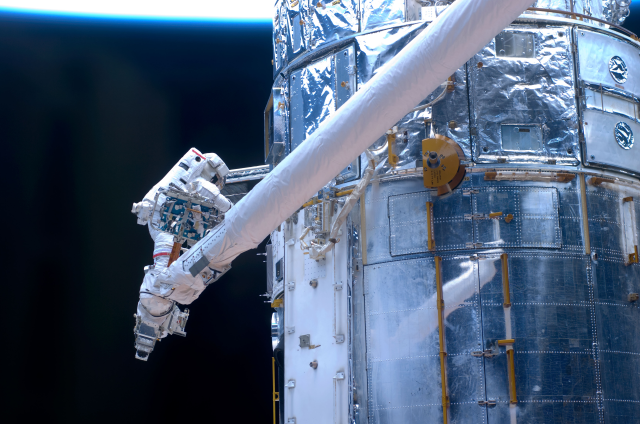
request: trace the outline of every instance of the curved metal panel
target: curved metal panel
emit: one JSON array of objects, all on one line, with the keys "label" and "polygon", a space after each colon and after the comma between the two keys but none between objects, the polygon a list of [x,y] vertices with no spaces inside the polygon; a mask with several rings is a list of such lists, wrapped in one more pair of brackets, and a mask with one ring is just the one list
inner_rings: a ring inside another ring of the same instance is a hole
[{"label": "curved metal panel", "polygon": [[[427,258],[366,266],[364,274],[367,336],[369,399],[369,423],[421,423],[428,416],[435,422],[442,421],[442,392],[440,376],[437,308],[434,262],[432,258]],[[447,357],[447,376],[449,389],[451,422],[483,422],[485,411],[477,403],[483,396],[484,391],[482,359],[471,355],[481,345],[481,329],[477,271],[475,263],[466,258],[444,258],[442,266],[443,297],[445,304],[445,334]]]},{"label": "curved metal panel", "polygon": [[[434,232],[435,246],[435,251],[468,249],[467,244],[473,241],[473,224],[471,220],[465,220],[465,215],[470,215],[472,211],[472,198],[470,194],[464,195],[460,190],[447,197],[440,198],[429,191],[420,192],[389,197],[390,243],[392,256],[427,252],[428,226],[431,225]],[[427,222],[426,202],[433,202],[433,223]]]},{"label": "curved metal panel", "polygon": [[[586,257],[537,253],[508,253],[508,274],[512,307],[504,307],[504,277],[500,256],[485,256],[478,259],[480,276],[492,277],[481,289],[484,348],[496,356],[485,357],[487,400],[496,401],[496,407],[487,407],[488,423],[510,423],[512,415],[520,423],[563,423],[568,421],[576,423],[598,423],[597,404],[597,370],[593,347],[596,337],[592,290],[588,271],[589,261]],[[510,404],[507,352],[497,341],[513,338],[517,398],[518,404]]]}]

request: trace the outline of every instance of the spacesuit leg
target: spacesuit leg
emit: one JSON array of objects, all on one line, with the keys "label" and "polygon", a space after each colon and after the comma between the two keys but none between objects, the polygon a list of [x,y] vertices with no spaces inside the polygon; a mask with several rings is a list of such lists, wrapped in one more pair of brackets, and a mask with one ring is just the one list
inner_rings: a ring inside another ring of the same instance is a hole
[{"label": "spacesuit leg", "polygon": [[[171,324],[176,320],[181,313],[174,301],[162,297],[156,287],[151,282],[146,274],[140,289],[140,298],[137,308],[135,333],[136,337],[135,346],[137,351],[136,358],[146,360],[158,339],[166,337],[169,333]],[[166,269],[174,242],[173,235],[161,232],[155,234],[154,265],[152,269],[145,271],[155,273]]]}]

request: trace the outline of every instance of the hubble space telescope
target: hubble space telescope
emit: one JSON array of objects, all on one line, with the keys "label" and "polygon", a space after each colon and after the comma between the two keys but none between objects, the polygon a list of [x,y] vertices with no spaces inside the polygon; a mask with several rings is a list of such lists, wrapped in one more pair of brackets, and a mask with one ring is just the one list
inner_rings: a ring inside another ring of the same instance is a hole
[{"label": "hubble space telescope", "polygon": [[218,156],[191,150],[133,211],[155,238],[154,265],[146,268],[135,326],[137,357],[146,360],[156,341],[167,334],[183,334],[188,314],[176,305],[192,303],[206,287],[230,269],[233,259],[267,237],[267,295],[273,307],[273,421],[282,424],[329,423],[352,424],[474,423],[633,423],[640,421],[640,265],[638,255],[640,224],[640,149],[633,134],[640,134],[640,44],[636,36],[619,26],[629,14],[629,0],[335,0],[277,0],[273,20],[273,87],[265,112],[265,166],[229,171]]}]

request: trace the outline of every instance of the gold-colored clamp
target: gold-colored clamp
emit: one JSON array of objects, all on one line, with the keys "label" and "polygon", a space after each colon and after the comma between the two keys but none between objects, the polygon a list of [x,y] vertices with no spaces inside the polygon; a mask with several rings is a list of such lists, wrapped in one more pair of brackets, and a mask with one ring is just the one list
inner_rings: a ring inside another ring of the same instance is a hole
[{"label": "gold-colored clamp", "polygon": [[590,185],[595,186],[599,186],[603,183],[608,183],[612,184],[615,183],[615,180],[609,178],[605,178],[592,176],[593,177],[589,177],[587,183]]},{"label": "gold-colored clamp", "polygon": [[283,306],[283,298],[277,298],[279,299],[275,299],[271,304],[271,307],[274,308],[280,307]]},{"label": "gold-colored clamp", "polygon": [[433,209],[433,202],[426,202],[427,224],[427,246],[429,251],[434,251],[435,249],[434,229],[433,224],[434,224]]},{"label": "gold-colored clamp", "polygon": [[399,158],[394,152],[395,149],[396,135],[393,130],[389,130],[386,137],[387,138],[388,154],[388,161],[391,166],[395,168],[399,162]]},{"label": "gold-colored clamp", "polygon": [[[488,214],[488,218],[491,219],[498,218],[502,216],[503,216],[503,212],[492,212]],[[513,219],[514,218],[512,214],[506,214],[505,216],[504,214],[504,219],[505,223],[510,223]]]},{"label": "gold-colored clamp", "polygon": [[513,345],[516,341],[513,339],[509,339],[505,340],[499,340],[498,343],[499,346],[506,346],[507,348],[506,352],[508,361],[509,389],[510,403],[513,404],[517,403],[516,389],[515,372],[515,365]]},{"label": "gold-colored clamp", "polygon": [[505,253],[501,254],[502,270],[503,294],[504,300],[503,304],[504,308],[511,308],[510,295],[509,272],[508,261],[508,255]]},{"label": "gold-colored clamp", "polygon": [[437,305],[438,317],[439,339],[440,352],[439,353],[440,359],[442,396],[443,420],[443,424],[448,424],[448,410],[450,402],[447,392],[446,356],[447,356],[445,344],[444,321],[444,312],[445,306],[443,298],[441,264],[442,258],[437,256],[434,258],[435,262],[436,283]]},{"label": "gold-colored clamp", "polygon": [[632,253],[628,255],[629,259],[629,264],[638,263],[640,263],[639,258],[638,247],[636,244],[634,247],[634,253]]}]

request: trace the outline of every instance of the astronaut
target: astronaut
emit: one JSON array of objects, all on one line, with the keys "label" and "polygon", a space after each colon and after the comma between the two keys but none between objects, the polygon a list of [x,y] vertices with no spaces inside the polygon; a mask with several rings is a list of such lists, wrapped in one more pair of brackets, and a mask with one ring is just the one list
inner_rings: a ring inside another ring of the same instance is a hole
[{"label": "astronaut", "polygon": [[[153,265],[145,267],[145,274],[140,290],[140,298],[137,308],[135,332],[136,358],[146,361],[157,340],[171,334],[186,335],[184,329],[189,313],[187,308],[183,313],[175,303],[189,304],[198,297],[207,285],[216,280],[226,271],[208,268],[196,276],[187,284],[167,284],[163,282],[163,273],[179,255],[185,241],[189,247],[196,241],[160,229],[161,211],[170,191],[182,193],[189,198],[205,200],[214,206],[222,218],[233,205],[220,191],[224,186],[225,178],[229,171],[225,163],[214,153],[203,154],[193,147],[180,160],[145,196],[142,201],[133,205],[132,211],[137,217],[137,224],[148,225],[150,234],[154,242]],[[181,216],[168,223],[169,227],[182,221],[193,230],[193,235],[197,238],[203,236],[203,213],[198,205],[192,207]]]}]

